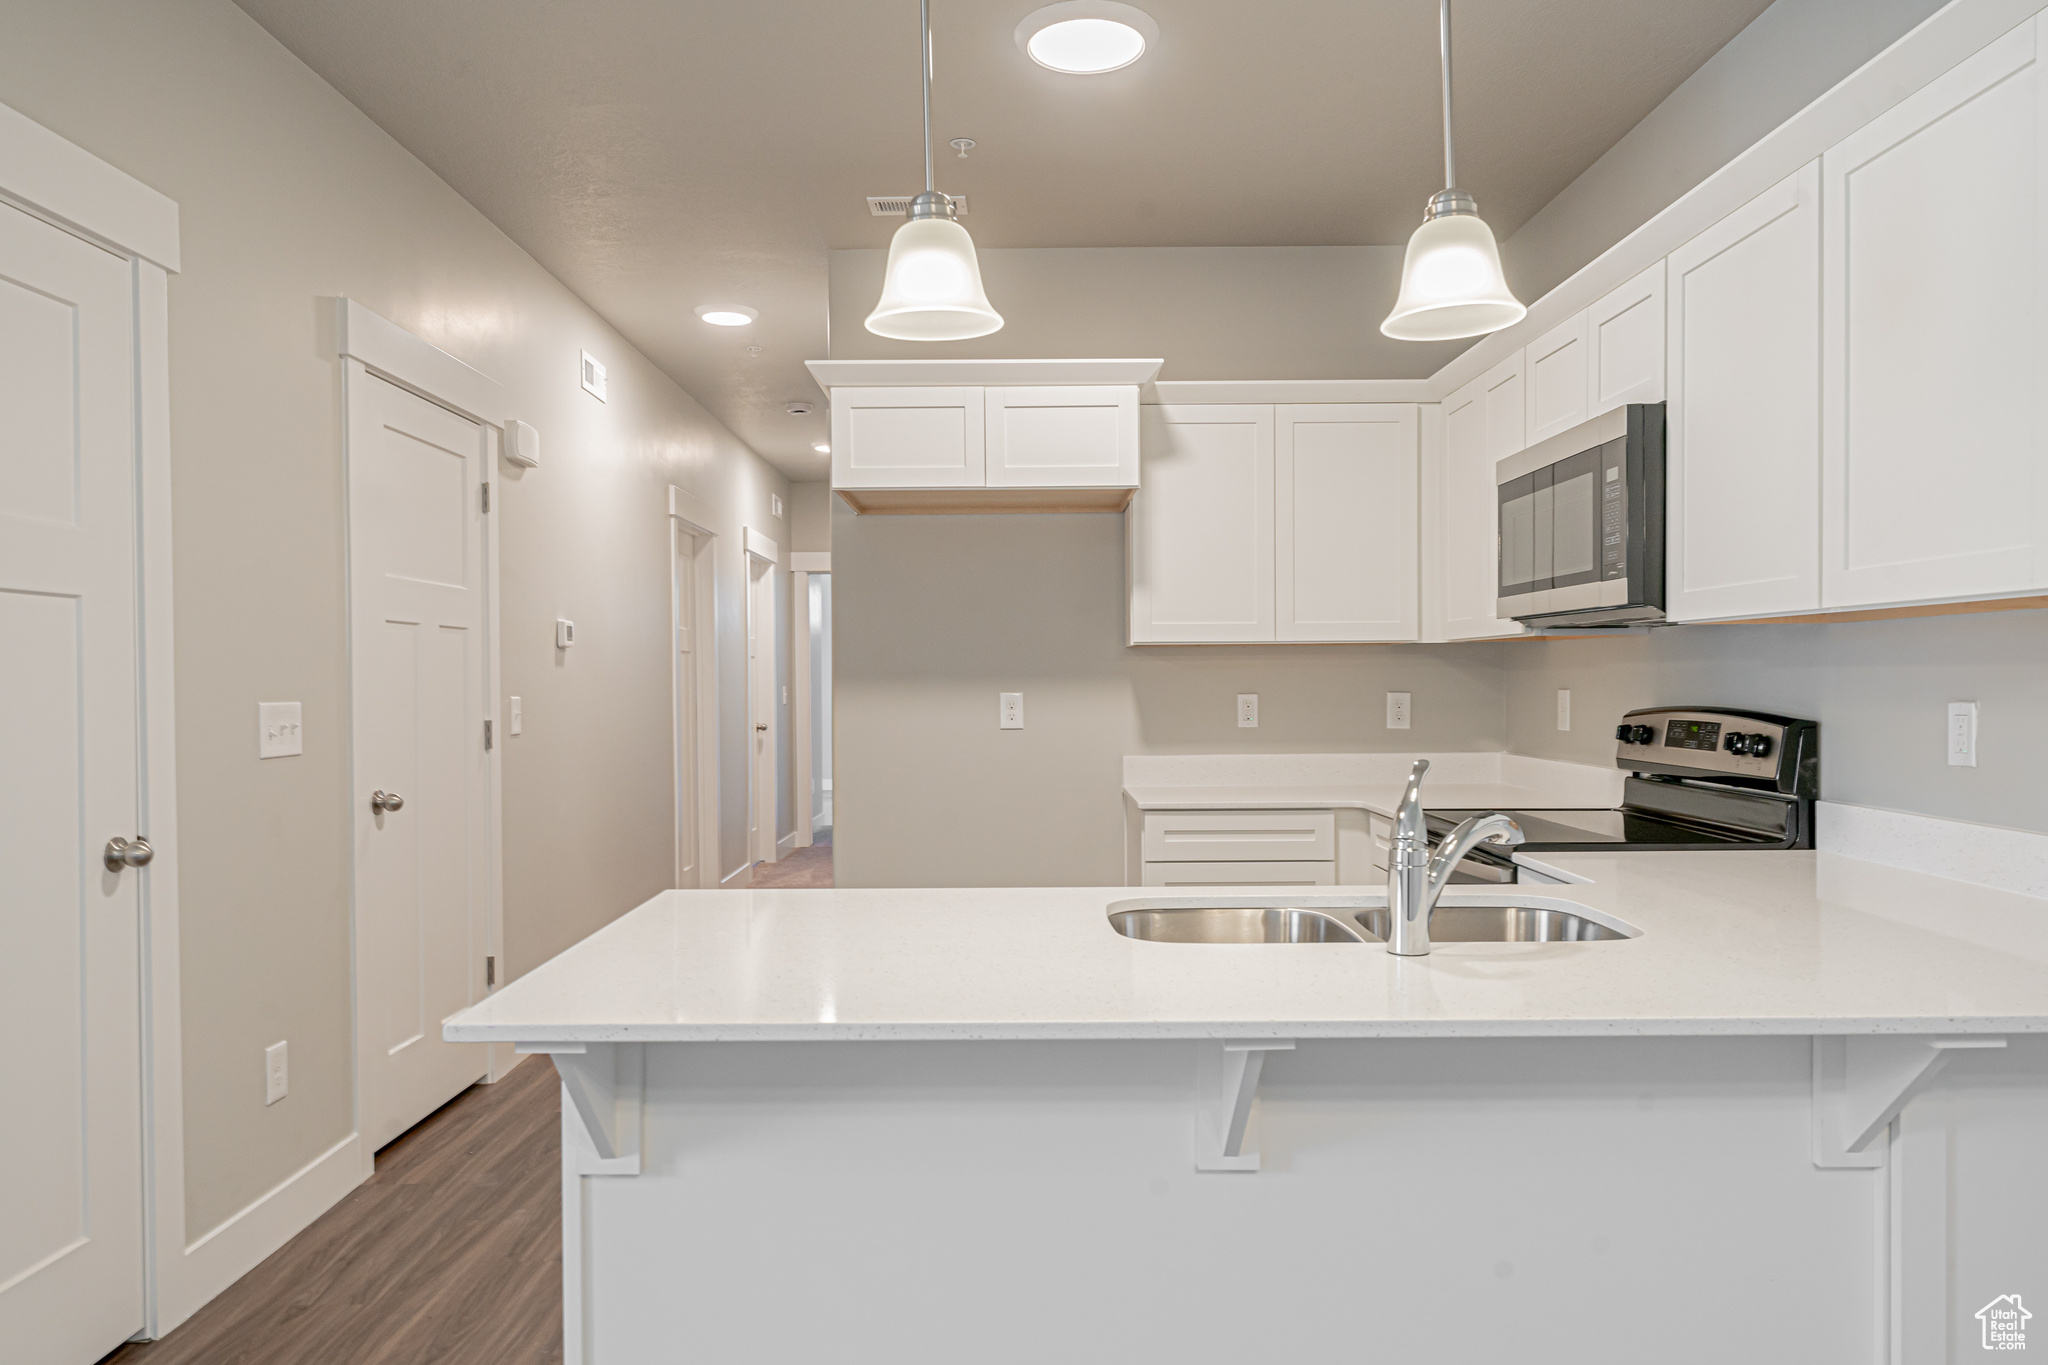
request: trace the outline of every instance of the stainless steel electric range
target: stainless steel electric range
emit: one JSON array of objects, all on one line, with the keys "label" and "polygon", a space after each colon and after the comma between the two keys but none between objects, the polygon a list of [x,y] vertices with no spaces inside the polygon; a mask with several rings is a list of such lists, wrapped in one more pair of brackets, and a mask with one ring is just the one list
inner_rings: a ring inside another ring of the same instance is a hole
[{"label": "stainless steel electric range", "polygon": [[[1803,849],[1813,847],[1814,806],[1819,794],[1818,723],[1796,718],[1710,707],[1644,708],[1627,713],[1616,731],[1616,766],[1628,771],[1622,804],[1615,808],[1509,811],[1526,836],[1516,852],[1654,851],[1736,849]],[[1517,870],[1508,853],[1483,846],[1458,866],[1454,882],[1513,882]],[[1432,845],[1468,816],[1485,813],[1472,810],[1431,810],[1426,817]]]}]

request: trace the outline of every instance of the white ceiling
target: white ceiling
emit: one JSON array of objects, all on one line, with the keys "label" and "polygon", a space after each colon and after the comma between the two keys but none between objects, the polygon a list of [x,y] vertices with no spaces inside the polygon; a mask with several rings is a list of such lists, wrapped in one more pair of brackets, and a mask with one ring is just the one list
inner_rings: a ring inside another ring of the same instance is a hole
[{"label": "white ceiling", "polygon": [[[922,189],[916,0],[239,0],[241,7],[534,255],[761,454],[795,479],[824,477],[825,416],[789,417],[785,403],[818,396],[801,362],[826,355],[827,250],[885,246],[897,220],[870,217],[863,196]],[[1063,76],[1035,66],[1016,49],[1011,33],[1036,0],[932,0],[939,188],[971,197],[966,223],[981,247],[1393,244],[1404,241],[1442,177],[1434,0],[1138,0],[1160,25],[1159,44],[1132,68],[1098,77]],[[1529,218],[1769,3],[1758,0],[1458,0],[1456,29],[1459,178],[1503,237]],[[748,328],[710,328],[692,310],[721,301],[757,307],[761,320]],[[960,135],[979,144],[964,162],[943,144]]]}]

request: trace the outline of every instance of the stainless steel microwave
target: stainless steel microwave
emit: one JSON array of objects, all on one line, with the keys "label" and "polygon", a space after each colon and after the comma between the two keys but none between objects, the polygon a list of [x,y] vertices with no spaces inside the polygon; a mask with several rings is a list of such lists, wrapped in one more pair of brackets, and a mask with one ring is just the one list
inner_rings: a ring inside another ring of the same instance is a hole
[{"label": "stainless steel microwave", "polygon": [[1665,534],[1664,403],[1623,406],[1543,441],[1497,464],[1498,522],[1497,614],[1535,626],[1613,626],[1663,620]]}]

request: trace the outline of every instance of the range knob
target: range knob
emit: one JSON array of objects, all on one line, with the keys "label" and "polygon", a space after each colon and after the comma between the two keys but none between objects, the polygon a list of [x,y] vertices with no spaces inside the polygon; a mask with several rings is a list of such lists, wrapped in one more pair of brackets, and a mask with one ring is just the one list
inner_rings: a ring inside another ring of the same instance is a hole
[{"label": "range knob", "polygon": [[1655,739],[1655,731],[1647,725],[1636,725],[1631,727],[1630,742],[1638,744],[1649,744]]},{"label": "range knob", "polygon": [[1740,756],[1749,754],[1751,750],[1751,737],[1745,734],[1737,732],[1731,732],[1724,737],[1723,747],[1729,753]]},{"label": "range knob", "polygon": [[1623,743],[1632,743],[1633,726],[1625,723],[1618,726],[1615,733],[1616,740]]},{"label": "range knob", "polygon": [[1773,751],[1774,743],[1770,736],[1760,733],[1750,737],[1749,750],[1749,756],[1761,758],[1768,756]]}]

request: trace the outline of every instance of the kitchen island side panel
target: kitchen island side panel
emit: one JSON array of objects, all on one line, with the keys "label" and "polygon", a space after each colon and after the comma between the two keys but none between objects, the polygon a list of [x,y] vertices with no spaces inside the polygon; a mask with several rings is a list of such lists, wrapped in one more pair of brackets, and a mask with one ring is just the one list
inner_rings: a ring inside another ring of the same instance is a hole
[{"label": "kitchen island side panel", "polygon": [[[1811,1365],[1879,1359],[1890,1308],[1889,1171],[1817,1169],[1810,1158],[1811,1048],[1804,1037],[1309,1041],[1268,1058],[1253,1127],[1264,1167],[1256,1173],[1197,1173],[1192,1152],[1199,1042],[1182,1041],[649,1044],[643,1175],[586,1179],[581,1248],[587,1365],[654,1359],[713,1362],[873,1358],[912,1363],[1411,1359],[1588,1362],[1795,1360]],[[1986,1153],[1968,1188],[1999,1191],[2000,1208],[1955,1210],[1953,1226],[2008,1258],[2015,1287],[2048,1283],[2048,1251],[1974,1227],[2040,1226],[2048,1188],[2015,1139],[2048,1096],[2048,1043],[2019,1038],[1995,1077],[1947,1112],[1974,1114],[1973,1127],[1943,1146]],[[1932,1169],[1906,1173],[1924,1186],[1956,1183]],[[1906,1301],[1933,1306],[1911,1282]]]}]

